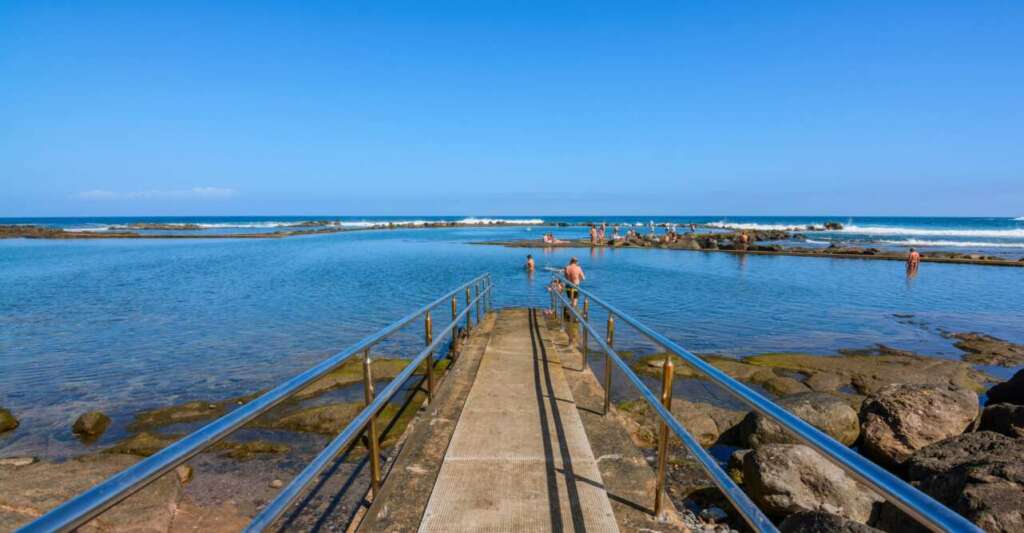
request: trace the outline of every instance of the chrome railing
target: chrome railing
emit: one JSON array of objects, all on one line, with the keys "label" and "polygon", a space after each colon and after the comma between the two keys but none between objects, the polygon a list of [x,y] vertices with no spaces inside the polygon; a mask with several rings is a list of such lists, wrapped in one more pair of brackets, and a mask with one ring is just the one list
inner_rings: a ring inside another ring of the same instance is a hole
[{"label": "chrome railing", "polygon": [[[674,418],[668,408],[658,401],[642,381],[612,348],[615,317],[629,324],[639,332],[675,355],[758,413],[777,422],[804,444],[819,452],[830,461],[932,531],[977,532],[983,531],[968,520],[778,405],[713,366],[666,337],[588,291],[570,282],[560,274],[556,274],[567,286],[577,289],[583,301],[584,313],[574,307],[564,294],[559,293],[556,298],[581,324],[588,337],[592,337],[606,354],[604,383],[606,411],[610,401],[611,381],[611,363],[615,364],[640,391],[647,402],[699,461],[712,480],[756,531],[776,531],[774,527],[705,450]],[[608,311],[607,341],[603,340],[588,320],[590,301]],[[663,390],[667,382],[670,408],[671,377],[664,377]],[[671,361],[667,355],[664,372],[670,375]],[[659,466],[659,478],[663,477],[663,466]],[[586,360],[585,347],[582,354]]]},{"label": "chrome railing", "polygon": [[[194,456],[215,444],[257,417],[289,398],[356,355],[363,354],[364,384],[369,384],[367,391],[367,406],[342,431],[280,494],[253,522],[249,530],[260,531],[280,515],[302,490],[347,443],[364,430],[375,433],[375,415],[424,360],[428,361],[428,399],[433,393],[432,355],[447,335],[454,333],[463,322],[467,329],[473,326],[473,310],[476,305],[476,322],[481,321],[481,305],[485,311],[491,309],[491,291],[493,286],[489,274],[484,274],[450,291],[443,296],[272,389],[259,397],[181,439],[160,451],[62,504],[18,530],[24,532],[70,531],[81,526]],[[376,344],[421,317],[425,317],[426,346],[377,396],[373,397],[369,350]],[[452,322],[433,339],[431,309],[450,301]],[[380,482],[379,453],[371,453],[373,484],[376,489]],[[457,295],[465,291],[465,308],[458,313]],[[377,439],[371,434],[371,446]]]},{"label": "chrome railing", "polygon": [[[553,293],[553,299],[572,315],[584,329],[583,341],[587,343],[587,337],[592,337],[605,352],[605,414],[609,409],[611,366],[612,362],[620,369],[662,421],[658,439],[658,462],[654,509],[656,517],[662,515],[665,470],[667,466],[667,433],[670,429],[691,452],[714,483],[729,500],[755,531],[774,532],[778,530],[741,488],[733,481],[717,462],[671,414],[671,394],[674,371],[672,360],[666,359],[663,369],[662,394],[660,400],[623,360],[611,346],[614,336],[614,321],[610,313],[605,339],[601,336],[589,322],[589,308],[586,316],[571,304],[566,294]],[[575,342],[575,323],[570,319],[567,329],[571,343]],[[563,313],[556,310],[556,315],[562,320]],[[585,362],[587,355],[584,349],[583,356]]]}]

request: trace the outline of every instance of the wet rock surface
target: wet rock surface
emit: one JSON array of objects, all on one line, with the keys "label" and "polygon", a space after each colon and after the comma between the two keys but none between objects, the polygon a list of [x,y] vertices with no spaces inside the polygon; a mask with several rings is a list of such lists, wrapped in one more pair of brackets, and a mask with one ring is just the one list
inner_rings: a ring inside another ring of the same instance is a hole
[{"label": "wet rock surface", "polygon": [[968,333],[957,333],[947,334],[947,336],[957,340],[955,346],[966,353],[963,359],[971,363],[1009,367],[1024,365],[1024,346],[1015,344],[1004,340],[981,333],[970,332]]},{"label": "wet rock surface", "polygon": [[884,388],[864,401],[860,413],[863,435],[861,442],[861,452],[881,465],[896,466],[901,464],[916,451],[928,445],[962,433],[970,428],[979,415],[979,403],[977,395],[972,391],[951,386],[937,386],[910,384],[895,384]]},{"label": "wet rock surface", "polygon": [[987,405],[982,412],[980,423],[978,427],[979,431],[992,431],[1006,435],[1018,439],[1024,439],[1024,405],[1006,404]]},{"label": "wet rock surface", "polygon": [[[907,462],[907,477],[913,485],[967,518],[988,532],[1024,532],[1024,464],[1021,460],[1024,455],[1024,441],[992,432],[982,431],[957,436],[924,448],[913,455]],[[879,526],[895,531],[924,531],[920,527],[893,506],[887,505],[882,513]]]},{"label": "wet rock surface", "polygon": [[77,418],[72,427],[72,432],[84,439],[95,439],[104,433],[112,420],[102,412],[94,411],[83,414]]},{"label": "wet rock surface", "polygon": [[876,507],[883,500],[809,447],[797,444],[767,444],[744,456],[743,477],[748,494],[770,515],[780,517],[803,511],[826,511],[862,523],[867,523],[876,513]]},{"label": "wet rock surface", "polygon": [[1024,370],[1019,370],[1011,378],[1005,382],[997,384],[990,388],[987,393],[989,403],[1009,403],[1019,405],[1024,405]]},{"label": "wet rock surface", "polygon": [[[858,414],[845,400],[829,394],[812,392],[786,397],[779,400],[778,405],[842,443],[850,446],[858,439],[860,432],[860,425]],[[756,448],[766,444],[795,444],[799,441],[774,421],[752,411],[745,417],[738,430],[740,441],[750,448]]]}]

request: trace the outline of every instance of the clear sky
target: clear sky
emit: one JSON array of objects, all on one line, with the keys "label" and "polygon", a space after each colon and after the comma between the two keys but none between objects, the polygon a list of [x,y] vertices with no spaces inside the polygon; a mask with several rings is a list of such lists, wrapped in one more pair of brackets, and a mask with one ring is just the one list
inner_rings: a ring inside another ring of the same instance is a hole
[{"label": "clear sky", "polygon": [[466,214],[671,214],[1024,215],[1024,5],[1023,1],[748,2],[648,1],[282,2],[64,2],[3,0],[0,4],[0,216],[271,214]]}]

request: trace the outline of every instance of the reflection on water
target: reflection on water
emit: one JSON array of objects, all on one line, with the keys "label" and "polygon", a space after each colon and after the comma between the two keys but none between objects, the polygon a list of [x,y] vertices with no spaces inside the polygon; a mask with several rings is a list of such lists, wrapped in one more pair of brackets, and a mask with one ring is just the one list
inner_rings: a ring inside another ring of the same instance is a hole
[{"label": "reflection on water", "polygon": [[[935,330],[980,331],[1024,343],[1024,309],[1013,295],[1024,294],[1024,277],[1018,269],[936,264],[922,264],[918,277],[909,283],[900,262],[683,252],[653,249],[528,249],[470,245],[477,240],[537,237],[527,228],[408,229],[268,240],[130,241],[0,241],[0,403],[22,418],[22,428],[0,438],[0,452],[46,454],[70,443],[69,425],[80,412],[105,409],[122,427],[137,410],[200,398],[221,399],[264,388],[298,372],[438,296],[447,289],[482,272],[494,274],[496,306],[549,305],[547,267],[562,267],[576,254],[587,272],[587,287],[694,351],[738,355],[772,351],[803,351],[828,354],[841,347],[859,347],[878,342],[942,357],[960,356]],[[422,325],[416,324],[376,348],[381,355],[411,356],[422,343]],[[617,332],[616,346],[640,352],[657,349],[622,326]],[[535,256],[538,272],[531,278],[522,267],[527,252]],[[581,228],[557,228],[558,238],[583,236]],[[895,320],[893,313],[914,315],[915,326]],[[600,308],[590,310],[593,320],[604,321]],[[444,327],[444,313],[437,314],[435,328]]]}]

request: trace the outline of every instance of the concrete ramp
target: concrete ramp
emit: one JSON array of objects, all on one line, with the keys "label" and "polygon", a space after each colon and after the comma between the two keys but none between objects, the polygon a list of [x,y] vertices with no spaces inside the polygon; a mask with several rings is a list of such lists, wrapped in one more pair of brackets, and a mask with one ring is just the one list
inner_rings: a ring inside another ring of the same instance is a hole
[{"label": "concrete ramp", "polygon": [[483,531],[619,531],[601,476],[556,353],[545,348],[535,310],[515,309],[501,312],[448,448],[420,526],[420,532]]}]

